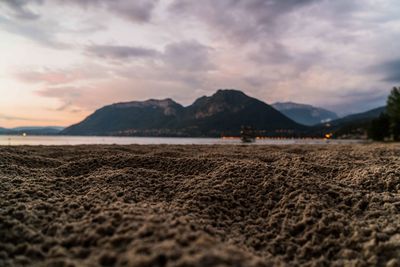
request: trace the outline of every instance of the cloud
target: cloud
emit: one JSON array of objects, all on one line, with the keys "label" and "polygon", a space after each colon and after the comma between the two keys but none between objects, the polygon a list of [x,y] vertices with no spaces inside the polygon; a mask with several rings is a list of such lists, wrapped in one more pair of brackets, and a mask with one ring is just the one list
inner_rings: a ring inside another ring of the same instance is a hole
[{"label": "cloud", "polygon": [[29,3],[40,4],[44,1],[40,0],[31,0],[30,2],[27,0],[4,0],[0,3],[0,7],[2,7],[6,9],[7,13],[11,14],[10,15],[22,20],[34,20],[39,19],[40,15],[34,12],[28,7]]},{"label": "cloud", "polygon": [[136,0],[132,1],[120,0],[55,0],[63,4],[70,5],[75,5],[79,7],[87,9],[92,8],[101,8],[107,11],[111,12],[120,17],[129,21],[136,23],[142,23],[150,21],[152,16],[152,13],[160,0]]},{"label": "cloud", "polygon": [[[206,0],[202,1],[176,0],[169,7],[169,12],[176,16],[191,20],[206,26],[213,41],[222,46],[233,48],[228,52],[235,53],[244,61],[250,61],[250,68],[256,67],[264,70],[259,72],[278,72],[285,76],[297,76],[315,64],[326,64],[329,59],[329,55],[343,48],[342,40],[350,37],[353,27],[359,27],[360,20],[353,19],[354,14],[361,9],[362,5],[352,3],[346,0],[327,1],[323,0],[224,0],[218,1]],[[341,22],[347,24],[348,29],[336,29],[337,22],[335,16],[340,17]]]},{"label": "cloud", "polygon": [[[140,0],[136,1],[124,0],[5,0],[0,2],[1,7],[6,6],[0,13],[0,28],[24,36],[40,44],[55,48],[74,48],[67,52],[51,51],[47,64],[61,67],[23,70],[15,75],[18,80],[33,84],[31,88],[44,87],[37,95],[59,100],[59,110],[87,109],[110,103],[115,100],[128,100],[146,96],[159,98],[159,92],[166,96],[193,100],[200,94],[209,94],[217,88],[241,88],[246,92],[268,102],[288,100],[337,107],[342,110],[356,108],[377,103],[383,99],[388,84],[400,81],[399,53],[394,45],[400,36],[399,6],[395,0],[371,0],[359,1],[337,0],[208,0],[199,1],[185,0]],[[88,24],[99,25],[105,25],[94,34]],[[381,62],[372,73],[365,70],[365,66],[375,65]],[[87,63],[94,62],[104,68],[99,71],[93,71],[93,65]],[[79,97],[75,95],[67,92],[81,93]],[[60,14],[61,8],[67,11]]]},{"label": "cloud", "polygon": [[47,47],[59,49],[63,49],[70,48],[70,45],[60,41],[57,38],[57,34],[65,30],[59,25],[55,22],[49,23],[48,21],[34,20],[30,21],[22,20],[8,19],[1,16],[1,10],[0,13],[0,27],[4,30],[10,33],[22,36],[35,42]]},{"label": "cloud", "polygon": [[[154,57],[150,57],[142,58],[144,64],[126,64],[122,66],[114,66],[114,74],[120,77],[132,80],[132,83],[136,83],[139,80],[156,81],[160,87],[168,87],[171,83],[178,87],[183,86],[191,90],[195,90],[200,87],[206,87],[208,79],[213,73],[218,71],[217,65],[214,62],[214,56],[215,50],[194,40],[176,42],[166,45],[164,49],[158,53],[154,53]],[[129,62],[129,58],[127,58],[126,62]]]},{"label": "cloud", "polygon": [[[182,99],[191,101],[195,98],[191,95],[196,88],[205,87],[209,73],[215,71],[216,67],[212,60],[213,49],[194,40],[169,43],[161,52],[150,48],[130,46],[93,45],[85,49],[88,55],[97,57],[111,63],[122,61],[131,62],[136,59],[141,59],[143,64],[106,64],[103,70],[100,66],[99,71],[95,71],[95,66],[80,66],[76,68],[55,70],[49,69],[21,72],[17,74],[20,80],[33,83],[37,82],[52,85],[35,91],[37,96],[59,100],[59,104],[55,111],[66,111],[71,112],[75,110],[84,111],[93,110],[110,103],[155,97],[176,97],[178,101]],[[94,80],[86,79],[86,72],[93,69],[94,73]],[[112,78],[106,76],[112,72]]]},{"label": "cloud", "polygon": [[58,68],[40,67],[42,68],[33,67],[18,69],[13,73],[15,78],[22,82],[30,84],[41,83],[51,85],[63,85],[80,82],[109,78],[110,74],[109,70],[99,65],[91,63],[80,65],[67,68]]},{"label": "cloud", "polygon": [[82,96],[84,93],[83,89],[81,88],[69,86],[65,86],[63,87],[49,87],[42,89],[36,91],[35,93],[40,96],[42,97],[53,98],[60,100],[61,104],[62,105],[55,109],[58,111],[61,111],[69,109],[76,109],[77,105],[77,101],[78,103],[78,107]]},{"label": "cloud", "polygon": [[215,50],[208,46],[202,44],[194,40],[183,40],[185,41],[175,42],[166,45],[162,52],[149,48],[130,46],[98,45],[93,45],[86,48],[86,51],[89,56],[94,56],[114,62],[116,61],[129,63],[136,59],[151,60],[157,60],[158,64],[150,64],[146,67],[153,69],[150,71],[161,71],[168,72],[168,75],[178,75],[177,72],[196,73],[212,71],[216,69],[216,65],[212,61],[212,54]]},{"label": "cloud", "polygon": [[[61,96],[68,98],[66,99],[71,99],[71,100],[79,98],[81,96],[82,92],[79,88],[75,87],[52,87],[36,91],[37,94],[43,96],[47,97],[58,98]],[[67,102],[71,102],[73,101],[69,101]]]},{"label": "cloud", "polygon": [[[90,84],[79,86],[55,86],[45,87],[35,91],[35,95],[55,100],[59,103],[53,111],[81,112],[90,113],[97,109],[109,104],[119,102],[123,102],[137,100],[145,100],[151,98],[163,98],[172,97],[179,100],[186,97],[193,101],[192,97],[189,93],[193,92],[188,88],[179,83],[166,83],[162,81],[141,79],[116,78],[108,81],[97,81]],[[76,121],[80,120],[83,118],[77,118]]]},{"label": "cloud", "polygon": [[380,73],[385,76],[383,79],[383,81],[391,83],[400,83],[400,59],[395,59],[393,60],[387,61],[383,63],[373,67],[372,70],[374,70]]},{"label": "cloud", "polygon": [[362,112],[370,110],[374,108],[380,107],[385,105],[387,97],[389,91],[383,90],[374,86],[361,90],[358,88],[343,88],[343,90],[338,90],[338,93],[332,97],[334,101],[325,105],[326,108],[337,110],[340,115],[345,115],[349,114]]},{"label": "cloud", "polygon": [[173,43],[166,46],[163,57],[164,62],[170,67],[176,70],[197,71],[207,71],[215,69],[215,65],[211,62],[210,54],[213,50],[212,48],[204,45],[196,41],[192,40],[193,41],[185,41]]},{"label": "cloud", "polygon": [[33,122],[46,121],[46,120],[34,118],[21,117],[17,116],[12,116],[1,114],[0,115],[0,120],[13,121],[31,121]]},{"label": "cloud", "polygon": [[55,3],[67,5],[73,5],[84,9],[95,8],[100,8],[113,13],[122,18],[137,23],[141,23],[150,21],[152,13],[159,0],[137,0],[133,1],[117,0],[30,0],[32,1],[24,0],[3,0],[1,4],[9,9],[9,14],[14,16],[15,18],[27,20],[34,20],[40,18],[42,14],[33,12],[30,7],[32,3],[40,7],[50,3]]},{"label": "cloud", "polygon": [[104,25],[91,25],[80,30],[70,29],[69,23],[73,20],[68,17],[66,22],[58,19],[51,18],[47,15],[51,14],[52,7],[61,5],[78,8],[87,11],[105,10],[104,11],[129,22],[142,24],[149,22],[152,18],[152,14],[159,0],[137,0],[133,1],[119,0],[24,0],[2,0],[0,3],[0,27],[8,32],[19,35],[45,46],[57,49],[62,49],[71,48],[71,45],[58,39],[60,34],[68,33],[87,33],[87,29],[94,30],[104,30]]},{"label": "cloud", "polygon": [[102,58],[116,60],[124,60],[144,58],[154,58],[159,56],[159,52],[157,50],[146,48],[140,47],[126,46],[104,45],[91,45],[86,48],[86,51],[89,55],[94,56],[92,55]]},{"label": "cloud", "polygon": [[209,27],[215,30],[220,34],[229,38],[243,42],[252,42],[257,39],[276,33],[276,29],[279,25],[277,20],[286,14],[317,1],[315,0],[222,0],[218,1],[208,0],[201,1],[181,0],[177,0],[169,7],[173,14],[196,19],[207,23]]},{"label": "cloud", "polygon": [[124,1],[119,0],[113,1],[104,0],[108,9],[116,14],[121,16],[121,17],[129,20],[132,22],[147,22],[151,20],[152,13],[155,7],[159,0],[146,0]]},{"label": "cloud", "polygon": [[61,71],[47,70],[42,70],[38,71],[25,71],[19,72],[15,74],[15,77],[20,80],[27,83],[44,83],[57,85],[58,84],[63,84],[71,82],[78,80],[82,78],[78,73],[66,73]]},{"label": "cloud", "polygon": [[206,71],[215,69],[215,65],[211,62],[211,58],[210,54],[213,52],[213,48],[202,44],[194,40],[176,42],[166,45],[163,52],[160,52],[154,49],[150,48],[131,46],[107,45],[93,45],[86,47],[86,53],[90,56],[94,56],[114,61],[125,61],[129,62],[130,59],[157,59],[168,67],[172,68],[176,71],[182,70],[189,71]]},{"label": "cloud", "polygon": [[249,59],[257,63],[264,64],[267,62],[269,64],[282,64],[289,63],[294,60],[294,58],[290,53],[285,45],[282,44],[277,42],[272,41],[267,43],[262,43],[259,48],[255,51],[249,54]]},{"label": "cloud", "polygon": [[[212,34],[212,40],[234,48],[239,53],[248,53],[248,58],[259,64],[269,65],[280,64],[291,64],[300,71],[307,65],[318,64],[341,50],[347,49],[347,52],[358,52],[350,50],[360,47],[364,49],[370,47],[375,36],[386,33],[382,27],[382,19],[386,22],[390,20],[386,15],[389,9],[391,0],[386,1],[386,5],[382,5],[375,1],[359,1],[337,0],[333,1],[319,0],[223,0],[219,1],[207,0],[202,1],[176,0],[169,6],[169,10],[173,15],[194,21],[207,27],[208,32]],[[320,56],[324,54],[324,59]]]},{"label": "cloud", "polygon": [[40,15],[31,10],[31,4],[36,5],[43,5],[43,0],[34,0],[30,1],[26,0],[4,0],[0,2],[0,27],[6,31],[15,34],[23,36],[45,46],[61,48],[67,47],[66,45],[57,41],[55,38],[56,31],[60,30],[57,23],[52,24],[52,25],[42,21],[39,21]]}]

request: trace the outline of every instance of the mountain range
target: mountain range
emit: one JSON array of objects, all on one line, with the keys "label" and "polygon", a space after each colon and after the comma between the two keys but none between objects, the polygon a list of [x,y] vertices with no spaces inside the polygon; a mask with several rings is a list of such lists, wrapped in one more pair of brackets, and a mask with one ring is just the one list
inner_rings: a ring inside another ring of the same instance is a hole
[{"label": "mountain range", "polygon": [[118,103],[105,106],[97,110],[82,121],[66,128],[50,126],[46,127],[19,127],[10,129],[0,128],[0,134],[19,135],[25,133],[31,135],[81,135],[88,136],[92,135],[107,136],[160,136],[183,137],[206,137],[235,136],[239,135],[242,126],[250,126],[255,129],[263,136],[285,136],[289,137],[302,136],[311,136],[320,137],[328,133],[333,133],[335,137],[359,137],[364,135],[372,119],[376,118],[385,110],[385,106],[368,111],[339,118],[335,113],[325,109],[291,102],[276,103],[269,105],[257,99],[248,96],[241,91],[230,89],[217,90],[212,96],[204,96],[197,99],[190,105],[185,107],[171,99],[137,101]]},{"label": "mountain range", "polygon": [[307,127],[298,123],[287,117],[269,105],[257,99],[248,96],[241,91],[230,89],[219,90],[211,96],[204,96],[199,98],[192,104],[186,107],[182,106],[171,99],[138,101],[113,104],[102,108],[96,111],[81,122],[64,129],[60,134],[71,135],[100,135],[155,136],[209,136],[207,137],[238,135],[242,126],[250,126],[257,130],[265,135],[293,135],[305,131]]},{"label": "mountain range", "polygon": [[60,133],[64,128],[65,127],[51,126],[38,127],[36,126],[28,126],[24,127],[6,128],[4,128],[0,127],[0,134],[5,135],[20,135],[24,133],[26,134],[33,135],[56,135]]},{"label": "mountain range", "polygon": [[372,119],[379,117],[380,114],[386,111],[386,106],[382,106],[377,108],[360,113],[352,114],[339,119],[334,120],[329,123],[332,127],[337,126],[343,125],[349,123],[353,124],[360,123],[368,122]]},{"label": "mountain range", "polygon": [[354,137],[361,137],[365,135],[368,128],[372,120],[379,117],[379,115],[386,111],[386,106],[381,107],[366,111],[361,113],[353,114],[325,123],[320,124],[313,127],[311,131],[315,134],[323,134],[328,132],[332,133],[336,136],[345,138]]},{"label": "mountain range", "polygon": [[309,105],[290,102],[279,102],[272,104],[272,108],[273,107],[282,113],[289,118],[301,124],[309,126],[315,125],[329,121],[331,121],[339,118],[337,114],[331,111],[322,108],[316,107]]}]

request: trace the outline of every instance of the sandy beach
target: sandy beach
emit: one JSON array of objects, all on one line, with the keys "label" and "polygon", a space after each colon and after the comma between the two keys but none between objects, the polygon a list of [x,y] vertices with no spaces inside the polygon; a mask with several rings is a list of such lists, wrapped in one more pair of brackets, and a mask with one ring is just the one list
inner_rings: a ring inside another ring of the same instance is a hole
[{"label": "sandy beach", "polygon": [[371,144],[361,145],[219,146],[140,145],[120,146],[111,145],[93,146],[42,146],[0,147],[0,266],[206,266],[400,266],[400,145]]}]

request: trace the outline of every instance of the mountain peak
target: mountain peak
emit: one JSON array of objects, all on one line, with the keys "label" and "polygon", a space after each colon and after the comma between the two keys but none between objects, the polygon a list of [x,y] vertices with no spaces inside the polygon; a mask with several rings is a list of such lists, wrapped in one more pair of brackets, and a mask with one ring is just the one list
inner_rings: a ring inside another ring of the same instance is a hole
[{"label": "mountain peak", "polygon": [[208,97],[209,99],[213,99],[217,101],[220,100],[226,101],[232,103],[236,102],[240,102],[244,100],[245,99],[250,99],[250,97],[246,95],[246,94],[239,90],[233,89],[219,89],[217,92],[212,95],[213,96]]},{"label": "mountain peak", "polygon": [[209,117],[214,115],[220,112],[227,111],[236,112],[242,109],[251,98],[249,97],[241,91],[233,89],[220,89],[211,96],[204,96],[199,98],[195,101],[191,107],[191,110],[195,113],[195,117],[199,119]]},{"label": "mountain peak", "polygon": [[216,95],[235,95],[248,96],[246,95],[241,91],[236,89],[218,89],[216,93],[213,94]]},{"label": "mountain peak", "polygon": [[139,101],[123,102],[114,104],[111,106],[118,108],[123,108],[138,107],[142,107],[151,106],[164,108],[176,105],[181,105],[177,103],[170,98],[165,98],[167,99],[150,99],[143,101]]}]

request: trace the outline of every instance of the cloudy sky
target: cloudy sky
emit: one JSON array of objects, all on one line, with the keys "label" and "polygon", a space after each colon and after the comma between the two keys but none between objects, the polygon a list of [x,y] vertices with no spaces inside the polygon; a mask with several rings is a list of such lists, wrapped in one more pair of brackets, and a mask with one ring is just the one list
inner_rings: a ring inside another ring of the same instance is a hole
[{"label": "cloudy sky", "polygon": [[325,107],[341,114],[362,111],[382,105],[391,87],[400,84],[400,2],[396,0],[143,0],[0,0],[0,127],[10,127],[24,125],[68,125],[79,121],[99,107],[115,102],[170,97],[184,105],[190,104],[198,97],[211,94],[219,88],[237,88],[268,103],[279,101],[291,101]]}]

